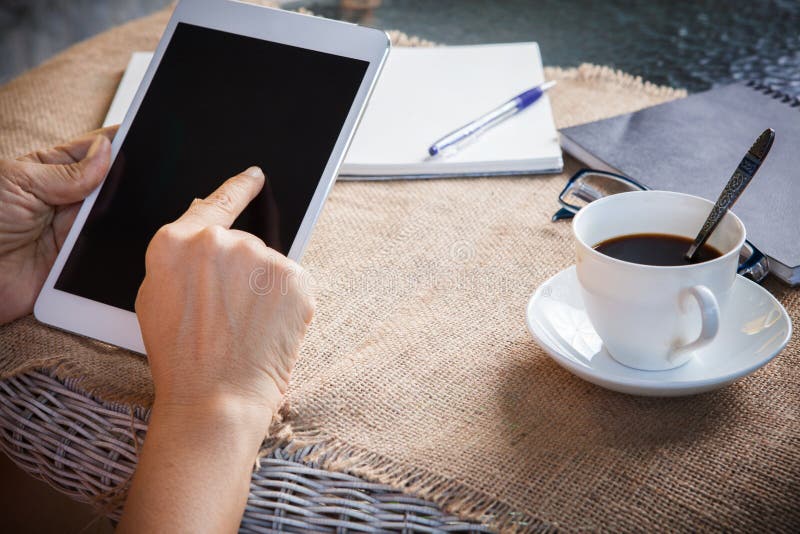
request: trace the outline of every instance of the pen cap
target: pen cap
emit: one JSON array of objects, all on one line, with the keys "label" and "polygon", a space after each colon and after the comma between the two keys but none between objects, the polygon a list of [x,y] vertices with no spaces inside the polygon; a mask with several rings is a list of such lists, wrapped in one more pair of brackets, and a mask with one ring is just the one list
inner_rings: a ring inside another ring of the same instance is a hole
[{"label": "pen cap", "polygon": [[520,94],[517,98],[517,107],[522,108],[529,106],[541,97],[544,91],[540,87],[535,87],[524,92]]},{"label": "pen cap", "polygon": [[516,98],[518,108],[524,108],[532,104],[541,97],[544,93],[546,91],[555,85],[555,81],[549,81],[522,93]]}]

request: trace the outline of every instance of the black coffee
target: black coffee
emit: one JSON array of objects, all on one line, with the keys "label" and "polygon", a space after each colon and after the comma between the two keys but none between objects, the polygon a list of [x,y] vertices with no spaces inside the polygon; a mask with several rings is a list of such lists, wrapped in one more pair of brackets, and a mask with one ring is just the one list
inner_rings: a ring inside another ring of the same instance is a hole
[{"label": "black coffee", "polygon": [[[636,234],[626,235],[605,240],[594,247],[598,251],[608,256],[625,261],[641,264],[657,266],[677,266],[690,264],[684,257],[693,241],[694,240],[686,237],[666,234]],[[720,257],[722,253],[705,243],[696,253],[692,263],[699,263]]]}]

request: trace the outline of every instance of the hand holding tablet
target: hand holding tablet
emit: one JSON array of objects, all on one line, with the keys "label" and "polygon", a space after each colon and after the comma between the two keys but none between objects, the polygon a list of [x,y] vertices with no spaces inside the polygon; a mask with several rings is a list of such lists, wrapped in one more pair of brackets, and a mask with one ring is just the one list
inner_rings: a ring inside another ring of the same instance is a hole
[{"label": "hand holding tablet", "polygon": [[32,312],[35,300],[74,221],[82,200],[104,179],[111,160],[110,140],[118,129],[114,126],[84,136],[56,147],[36,151],[14,160],[0,160],[0,290],[0,325]]}]

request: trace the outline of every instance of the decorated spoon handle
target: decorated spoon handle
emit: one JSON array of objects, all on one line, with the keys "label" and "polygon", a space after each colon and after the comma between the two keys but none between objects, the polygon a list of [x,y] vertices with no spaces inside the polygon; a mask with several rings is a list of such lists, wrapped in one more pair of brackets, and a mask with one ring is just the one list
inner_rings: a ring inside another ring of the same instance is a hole
[{"label": "decorated spoon handle", "polygon": [[744,157],[721,193],[704,224],[686,255],[687,260],[691,261],[696,252],[706,241],[716,228],[730,207],[736,202],[743,191],[751,181],[766,157],[774,141],[775,133],[773,129],[767,128],[758,138]]}]

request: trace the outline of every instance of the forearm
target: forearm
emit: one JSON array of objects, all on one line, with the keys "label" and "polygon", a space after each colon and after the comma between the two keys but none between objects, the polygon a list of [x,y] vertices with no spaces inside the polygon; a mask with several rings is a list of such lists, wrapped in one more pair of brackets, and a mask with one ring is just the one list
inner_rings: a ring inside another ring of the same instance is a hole
[{"label": "forearm", "polygon": [[254,411],[235,402],[216,402],[211,406],[178,408],[160,405],[156,402],[136,472],[131,486],[118,532],[232,532],[237,530],[246,504],[253,464],[271,414]]}]

